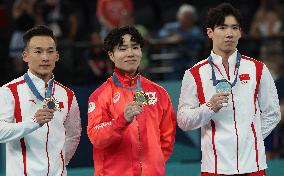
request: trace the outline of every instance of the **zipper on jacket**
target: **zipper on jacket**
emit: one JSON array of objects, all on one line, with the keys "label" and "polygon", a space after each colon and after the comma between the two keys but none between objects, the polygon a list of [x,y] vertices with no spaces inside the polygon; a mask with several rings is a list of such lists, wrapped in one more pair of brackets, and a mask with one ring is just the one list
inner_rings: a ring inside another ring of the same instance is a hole
[{"label": "zipper on jacket", "polygon": [[139,154],[139,158],[140,172],[140,176],[142,176],[142,150],[141,141],[141,137],[139,125],[138,117],[136,116],[137,127],[138,131],[138,148],[139,152],[138,150]]},{"label": "zipper on jacket", "polygon": [[130,86],[131,87],[134,83],[134,77],[131,77]]},{"label": "zipper on jacket", "polygon": [[[137,115],[136,117],[137,126],[138,132],[138,150],[139,160],[140,172],[140,176],[142,176],[142,152],[141,137],[139,123]],[[132,77],[130,83],[130,88],[133,84],[134,86],[134,79],[136,78]]]}]

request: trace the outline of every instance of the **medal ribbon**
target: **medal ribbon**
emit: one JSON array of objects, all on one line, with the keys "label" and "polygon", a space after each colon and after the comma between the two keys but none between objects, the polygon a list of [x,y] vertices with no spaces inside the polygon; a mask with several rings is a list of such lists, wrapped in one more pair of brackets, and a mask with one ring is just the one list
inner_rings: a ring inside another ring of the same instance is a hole
[{"label": "medal ribbon", "polygon": [[115,73],[113,73],[112,79],[115,84],[116,85],[122,88],[129,89],[127,90],[132,90],[141,91],[142,90],[140,80],[140,76],[139,74],[136,82],[136,87],[134,88],[128,88],[124,87],[118,79]]},{"label": "medal ribbon", "polygon": [[[25,73],[24,75],[24,79],[26,82],[28,86],[34,95],[35,95],[38,100],[43,101],[44,101],[44,97],[42,97],[38,90],[37,91],[36,87],[29,76],[28,73]],[[54,77],[50,82],[49,80],[48,87],[46,93],[46,98],[50,98],[52,94],[52,89],[54,81]]]},{"label": "medal ribbon", "polygon": [[[112,79],[115,84],[116,85],[122,88],[124,88],[128,90],[142,91],[140,79],[141,76],[139,74],[136,82],[136,87],[134,88],[128,88],[124,87],[118,79],[115,73],[113,73]],[[142,154],[141,137],[141,133],[139,124],[139,120],[138,120],[137,116],[135,116],[136,121],[137,121],[138,137],[139,153],[139,157],[140,163],[139,161],[140,167],[140,175],[142,175]]]},{"label": "medal ribbon", "polygon": [[[112,79],[113,79],[114,84],[122,88],[124,88],[128,90],[142,91],[140,80],[140,76],[139,74],[136,82],[136,87],[134,88],[128,88],[124,87],[118,79],[115,73],[113,73]],[[142,154],[141,137],[141,132],[139,124],[140,119],[139,121],[136,115],[135,118],[137,122],[138,137],[138,141],[139,157],[140,173],[141,176],[142,174]]]},{"label": "medal ribbon", "polygon": [[208,61],[212,69],[212,76],[213,86],[215,86],[221,81],[226,81],[231,84],[231,87],[234,87],[237,81],[238,73],[240,65],[241,55],[238,51],[237,53],[237,57],[236,68],[236,75],[234,80],[233,83],[230,82],[226,80],[217,80],[216,77],[214,69],[212,57],[211,54],[208,58]]}]

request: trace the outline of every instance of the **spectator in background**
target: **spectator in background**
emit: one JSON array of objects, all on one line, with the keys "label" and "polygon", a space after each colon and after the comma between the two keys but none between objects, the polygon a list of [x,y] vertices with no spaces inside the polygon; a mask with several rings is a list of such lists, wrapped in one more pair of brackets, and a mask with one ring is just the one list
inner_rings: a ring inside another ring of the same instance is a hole
[{"label": "spectator in background", "polygon": [[[103,49],[103,41],[99,33],[95,32],[93,32],[90,36],[90,42],[91,46],[84,53],[84,57],[89,67],[89,69],[87,69],[87,75],[88,82],[99,84],[101,84],[105,80],[111,75],[113,71],[113,67],[106,53]],[[89,74],[90,71],[93,74]]]},{"label": "spectator in background", "polygon": [[159,38],[156,42],[160,44],[164,44],[169,45],[161,52],[166,53],[176,53],[177,57],[173,61],[175,75],[174,78],[177,79],[181,79],[185,69],[191,66],[196,62],[196,58],[201,50],[202,49],[203,35],[200,27],[196,25],[198,19],[198,15],[194,6],[187,4],[182,4],[178,10],[176,15],[177,21],[165,24],[163,28],[159,32]]},{"label": "spectator in background", "polygon": [[133,1],[131,0],[98,0],[97,3],[97,14],[96,14],[98,19],[101,24],[101,37],[104,38],[108,32],[114,28],[121,26],[120,22],[121,20],[121,15],[124,13],[133,13]]},{"label": "spectator in background", "polygon": [[253,19],[251,26],[250,33],[251,36],[256,37],[272,37],[283,36],[284,33],[282,32],[283,26],[281,19],[281,12],[280,5],[277,0],[261,0],[261,2],[260,6],[256,12]]},{"label": "spectator in background", "polygon": [[59,61],[60,71],[57,73],[64,74],[71,74],[75,69],[75,56],[73,47],[75,47],[73,43],[76,39],[78,30],[78,18],[76,12],[76,8],[73,3],[69,1],[51,0],[44,0],[41,5],[44,22],[49,27],[54,31],[55,35],[58,39],[58,49],[61,54],[61,60]]},{"label": "spectator in background", "polygon": [[281,18],[281,12],[280,5],[277,0],[262,0],[260,6],[254,16],[251,26],[250,32],[250,36],[257,39],[262,39],[261,41],[260,52],[260,57],[264,60],[272,58],[276,55],[282,57],[283,53],[282,49],[283,51],[282,39],[278,37],[280,37],[284,36],[283,26]]},{"label": "spectator in background", "polygon": [[42,22],[42,16],[41,16],[39,8],[37,7],[36,0],[16,0],[13,5],[12,13],[13,27],[14,25],[12,36],[10,42],[9,56],[13,59],[14,71],[16,75],[21,74],[25,71],[25,66],[21,56],[22,52],[24,48],[24,44],[22,40],[23,35],[25,31],[33,27],[34,25],[43,23]]},{"label": "spectator in background", "polygon": [[78,27],[78,17],[77,17],[75,9],[70,2],[66,1],[54,0],[44,0],[41,5],[44,22],[47,26],[48,26],[53,30],[56,37],[60,40],[65,40],[74,41],[76,38]]}]

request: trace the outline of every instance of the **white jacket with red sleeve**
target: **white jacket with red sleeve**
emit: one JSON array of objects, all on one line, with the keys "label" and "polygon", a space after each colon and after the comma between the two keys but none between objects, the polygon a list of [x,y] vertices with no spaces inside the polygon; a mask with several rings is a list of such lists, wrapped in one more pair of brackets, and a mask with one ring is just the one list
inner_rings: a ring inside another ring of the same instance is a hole
[{"label": "white jacket with red sleeve", "polygon": [[[263,139],[270,133],[280,120],[280,111],[276,88],[270,73],[266,66],[262,63],[251,58],[242,55],[236,84],[233,88],[230,96],[228,106],[215,113],[210,107],[208,103],[212,96],[216,93],[215,88],[212,83],[212,69],[207,59],[200,62],[185,72],[182,85],[177,116],[178,126],[185,131],[200,128],[201,126],[201,140],[202,160],[201,171],[205,172],[223,174],[227,175],[249,173],[266,169],[267,167],[265,155],[265,151]],[[229,57],[229,70],[227,74],[222,63],[222,58],[212,52],[211,55],[213,60],[215,73],[218,80],[223,79],[227,79],[232,83],[236,76],[236,61],[237,51]]]},{"label": "white jacket with red sleeve", "polygon": [[[43,107],[43,103],[35,97],[22,76],[22,77],[16,79],[0,88],[0,143],[6,143],[6,175],[13,176],[48,175],[67,175],[66,166],[74,154],[79,143],[81,131],[81,125],[80,114],[76,98],[72,91],[55,81],[53,88],[53,96],[58,100],[60,111],[55,111],[53,120],[41,127],[34,120],[34,116],[37,110]],[[40,94],[44,97],[46,89],[44,81],[34,75],[28,71],[28,73]]]}]

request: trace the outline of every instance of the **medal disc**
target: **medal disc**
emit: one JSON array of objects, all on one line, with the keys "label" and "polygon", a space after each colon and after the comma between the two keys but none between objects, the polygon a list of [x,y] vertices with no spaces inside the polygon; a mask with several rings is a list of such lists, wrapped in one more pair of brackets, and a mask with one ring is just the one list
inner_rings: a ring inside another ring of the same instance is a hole
[{"label": "medal disc", "polygon": [[136,91],[134,95],[133,99],[135,102],[139,102],[143,104],[143,105],[147,105],[149,100],[149,98],[145,92],[141,91]]},{"label": "medal disc", "polygon": [[217,83],[216,87],[216,91],[217,93],[224,92],[229,92],[230,93],[232,88],[230,83],[227,81],[219,81],[221,82]]},{"label": "medal disc", "polygon": [[52,101],[48,101],[47,103],[47,107],[50,109],[55,109],[56,104]]},{"label": "medal disc", "polygon": [[45,98],[43,103],[50,109],[56,110],[55,111],[60,109],[59,106],[59,102],[53,97],[49,97],[51,98]]}]

